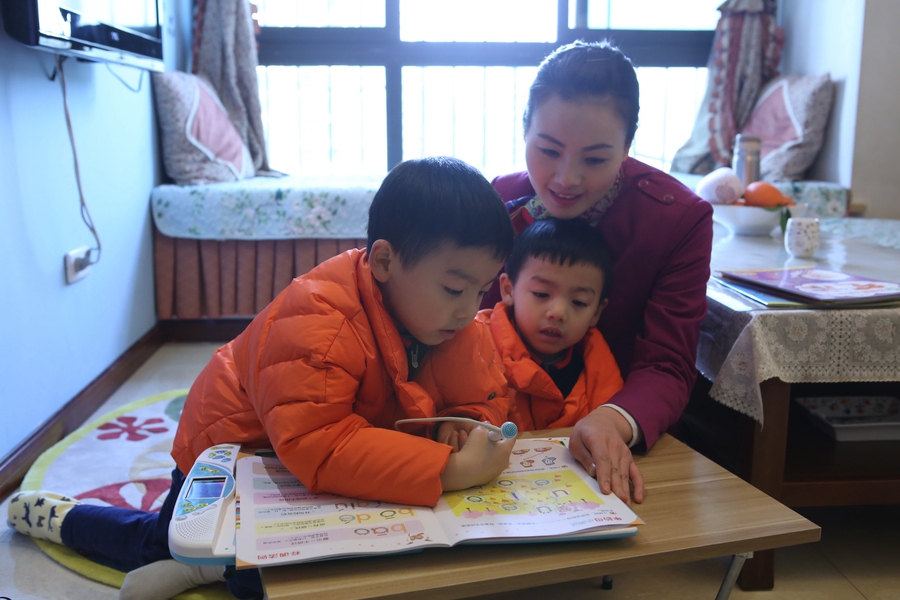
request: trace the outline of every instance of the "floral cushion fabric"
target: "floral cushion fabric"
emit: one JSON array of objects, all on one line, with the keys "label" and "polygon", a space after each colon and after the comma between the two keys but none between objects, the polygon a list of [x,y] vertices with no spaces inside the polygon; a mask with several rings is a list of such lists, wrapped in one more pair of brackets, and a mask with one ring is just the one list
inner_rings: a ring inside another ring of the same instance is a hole
[{"label": "floral cushion fabric", "polygon": [[807,180],[809,181],[787,181],[773,182],[774,186],[784,195],[789,197],[797,204],[806,204],[814,217],[843,217],[848,213],[849,205],[849,197],[848,190],[839,184],[831,182]]},{"label": "floral cushion fabric", "polygon": [[368,208],[384,176],[328,177],[289,177],[280,178],[256,177],[239,181],[202,185],[181,186],[168,184],[155,187],[151,196],[152,215],[158,230],[168,237],[222,240],[228,239],[247,240],[312,238],[339,239],[362,239],[367,237]]}]

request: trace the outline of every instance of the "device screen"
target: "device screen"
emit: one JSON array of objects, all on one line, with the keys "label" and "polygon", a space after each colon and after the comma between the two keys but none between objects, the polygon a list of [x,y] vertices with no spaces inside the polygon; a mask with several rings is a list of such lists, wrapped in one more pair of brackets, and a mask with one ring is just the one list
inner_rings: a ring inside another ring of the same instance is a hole
[{"label": "device screen", "polygon": [[208,478],[200,478],[192,480],[190,487],[185,497],[189,499],[216,498],[220,497],[226,484],[226,477],[212,477]]}]

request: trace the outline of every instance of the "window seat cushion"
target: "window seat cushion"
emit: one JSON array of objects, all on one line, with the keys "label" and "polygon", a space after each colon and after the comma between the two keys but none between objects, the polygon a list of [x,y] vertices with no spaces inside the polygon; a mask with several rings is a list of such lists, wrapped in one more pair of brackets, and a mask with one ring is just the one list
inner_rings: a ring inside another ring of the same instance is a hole
[{"label": "window seat cushion", "polygon": [[154,187],[151,196],[151,205],[154,222],[158,231],[169,237],[208,240],[270,240],[311,238],[322,239],[365,239],[369,205],[384,176],[305,177],[289,176],[279,178],[255,177],[238,181],[184,186],[169,184]]}]

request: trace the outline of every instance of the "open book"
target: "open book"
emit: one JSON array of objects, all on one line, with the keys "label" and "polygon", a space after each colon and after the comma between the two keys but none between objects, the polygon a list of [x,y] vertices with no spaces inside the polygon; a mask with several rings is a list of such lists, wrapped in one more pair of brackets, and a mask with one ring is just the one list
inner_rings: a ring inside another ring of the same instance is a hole
[{"label": "open book", "polygon": [[509,468],[494,482],[465,490],[445,493],[434,508],[367,501],[309,492],[276,458],[253,456],[240,459],[237,464],[238,526],[236,533],[236,563],[238,568],[284,564],[353,556],[406,552],[431,547],[449,547],[460,543],[548,541],[634,536],[641,521],[617,496],[601,494],[597,483],[568,452],[564,439],[517,439]]},{"label": "open book", "polygon": [[[721,283],[750,298],[753,289],[764,291],[802,305],[818,307],[832,306],[836,307],[863,306],[871,307],[900,305],[900,283],[882,281],[831,270],[810,266],[722,271],[716,279]],[[752,298],[764,304],[777,303],[770,300]]]}]

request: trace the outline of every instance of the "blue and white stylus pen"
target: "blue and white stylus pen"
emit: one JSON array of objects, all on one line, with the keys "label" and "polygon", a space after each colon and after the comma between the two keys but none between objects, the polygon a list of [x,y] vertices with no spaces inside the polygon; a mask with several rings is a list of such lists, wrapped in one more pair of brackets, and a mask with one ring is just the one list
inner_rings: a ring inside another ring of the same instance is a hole
[{"label": "blue and white stylus pen", "polygon": [[482,422],[474,419],[462,417],[436,417],[434,418],[412,418],[399,420],[395,422],[395,427],[401,424],[408,423],[448,421],[470,423],[483,427],[489,430],[488,436],[491,441],[498,441],[517,437],[518,431],[517,426],[512,422],[507,421],[500,426]]}]

